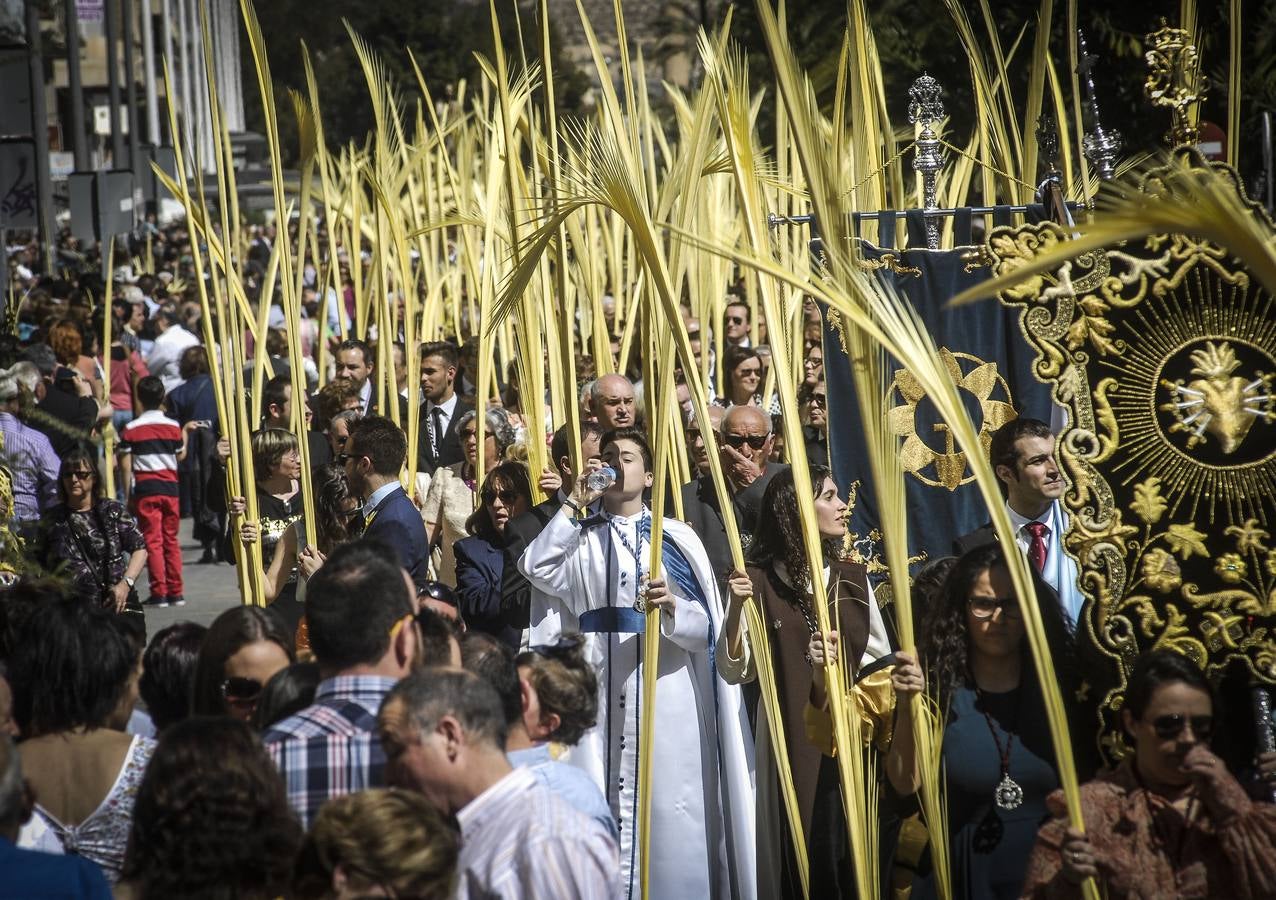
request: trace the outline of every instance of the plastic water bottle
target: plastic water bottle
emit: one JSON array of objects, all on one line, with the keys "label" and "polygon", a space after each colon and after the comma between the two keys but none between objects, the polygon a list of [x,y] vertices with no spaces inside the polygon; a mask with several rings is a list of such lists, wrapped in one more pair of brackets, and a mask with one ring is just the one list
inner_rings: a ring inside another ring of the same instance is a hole
[{"label": "plastic water bottle", "polygon": [[616,473],[614,469],[610,467],[603,467],[590,473],[586,479],[586,486],[589,491],[601,493],[610,487],[616,480]]}]

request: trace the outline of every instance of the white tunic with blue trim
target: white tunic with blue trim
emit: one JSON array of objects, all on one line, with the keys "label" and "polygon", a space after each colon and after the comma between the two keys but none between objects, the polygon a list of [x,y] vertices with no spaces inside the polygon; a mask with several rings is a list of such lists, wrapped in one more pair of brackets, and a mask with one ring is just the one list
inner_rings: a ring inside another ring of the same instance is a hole
[{"label": "white tunic with blue trim", "polygon": [[[688,898],[756,898],[753,744],[740,688],[722,681],[713,662],[725,617],[713,574],[699,538],[683,523],[665,518],[665,539],[676,544],[699,590],[687,590],[668,575],[672,564],[665,563],[665,579],[675,600],[674,616],[663,615],[656,706],[649,895],[657,900]],[[587,658],[595,665],[599,680],[600,704],[598,723],[564,759],[589,773],[604,792],[620,826],[623,898],[639,898],[640,863],[636,835],[638,756],[642,707],[642,617],[632,615],[637,582],[650,563],[650,546],[640,517],[598,515],[580,522],[560,511],[526,550],[518,565],[536,589],[558,598],[581,622]]]}]

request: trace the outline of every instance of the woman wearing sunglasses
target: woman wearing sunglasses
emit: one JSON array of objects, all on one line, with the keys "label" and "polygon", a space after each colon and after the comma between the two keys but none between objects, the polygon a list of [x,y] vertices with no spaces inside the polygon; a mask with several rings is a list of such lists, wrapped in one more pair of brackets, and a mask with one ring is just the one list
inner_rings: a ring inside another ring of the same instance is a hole
[{"label": "woman wearing sunglasses", "polygon": [[61,503],[46,513],[41,522],[32,552],[32,557],[49,572],[61,568],[68,577],[69,591],[89,604],[103,607],[114,613],[129,613],[139,633],[145,633],[143,613],[134,584],[146,563],[145,543],[134,518],[119,502],[104,498],[94,450],[86,444],[77,444],[62,459],[59,475],[58,492]]},{"label": "woman wearing sunglasses", "polygon": [[728,408],[739,405],[762,406],[761,394],[764,370],[763,361],[754,347],[733,347],[726,348],[723,357],[723,369],[725,385],[722,395],[717,402],[721,405]]},{"label": "woman wearing sunglasses", "polygon": [[[268,603],[279,615],[288,633],[295,634],[304,612],[304,583],[336,547],[357,537],[362,532],[362,510],[358,497],[351,493],[345,468],[335,464],[326,464],[316,470],[313,479],[316,533],[313,541],[306,533],[304,518],[299,518],[283,531],[276,543],[263,576],[263,592]],[[246,544],[256,540],[258,535],[256,526],[246,523],[241,526],[241,538]],[[298,648],[308,646],[299,635]]]},{"label": "woman wearing sunglasses", "polygon": [[480,494],[480,505],[465,523],[470,536],[456,542],[454,549],[456,564],[456,590],[461,614],[469,629],[486,633],[517,649],[522,635],[504,623],[500,607],[506,529],[509,521],[531,508],[531,489],[526,467],[522,462],[507,461],[499,464],[486,475]]},{"label": "woman wearing sunglasses", "polygon": [[[1060,785],[1041,691],[1027,641],[1021,610],[999,544],[976,547],[959,559],[920,625],[918,652],[897,652],[892,682],[897,697],[894,732],[884,766],[891,785],[902,797],[914,794],[920,788],[921,764],[914,746],[910,697],[926,688],[946,715],[942,742],[953,898],[1019,897],[1039,823],[1047,816],[1046,797]],[[1073,707],[1079,680],[1075,669],[1072,640],[1058,603],[1044,602],[1040,607],[1061,693]],[[915,899],[938,896],[933,874],[925,857],[911,893]],[[823,655],[817,637],[811,649],[818,665]],[[1077,765],[1085,773],[1087,754],[1078,754]]]},{"label": "woman wearing sunglasses", "polygon": [[1245,900],[1276,897],[1276,806],[1253,802],[1209,746],[1216,706],[1210,685],[1193,661],[1177,653],[1164,650],[1143,654],[1131,672],[1122,711],[1123,726],[1134,751],[1116,769],[1104,772],[1080,789],[1085,834],[1068,826],[1061,794],[1049,798],[1054,818],[1041,828],[1031,859],[1023,897],[1041,898],[1080,895],[1080,882],[1094,876],[1108,898],[1223,897]]},{"label": "woman wearing sunglasses", "polygon": [[[464,455],[463,461],[435,470],[421,511],[430,548],[441,551],[435,559],[437,581],[455,585],[457,577],[454,545],[470,533],[467,524],[477,505],[478,486],[476,481],[478,454],[480,450],[477,434],[477,415],[472,409],[461,416],[457,428]],[[489,409],[485,414],[483,451],[485,472],[491,472],[504,457],[516,440],[515,430],[504,409]]]},{"label": "woman wearing sunglasses", "polygon": [[264,685],[278,672],[295,661],[292,638],[273,611],[254,606],[237,606],[223,612],[211,625],[201,645],[192,684],[192,715],[228,715],[250,723]]}]

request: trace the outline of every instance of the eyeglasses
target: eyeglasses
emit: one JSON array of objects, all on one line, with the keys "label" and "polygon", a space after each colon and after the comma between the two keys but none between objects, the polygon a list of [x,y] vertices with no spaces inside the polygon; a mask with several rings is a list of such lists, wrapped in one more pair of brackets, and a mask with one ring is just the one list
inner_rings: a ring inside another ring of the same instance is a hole
[{"label": "eyeglasses", "polygon": [[746,320],[742,317],[736,316],[726,316],[724,320],[726,324],[737,325],[745,324]]},{"label": "eyeglasses", "polygon": [[1200,741],[1206,741],[1211,737],[1213,728],[1213,715],[1186,716],[1178,714],[1168,714],[1154,718],[1151,723],[1156,736],[1160,739],[1167,740],[1178,738],[1186,726],[1190,725],[1193,735]]},{"label": "eyeglasses", "polygon": [[768,435],[747,435],[725,434],[722,437],[723,442],[733,448],[738,449],[746,443],[754,450],[761,450],[765,445],[769,437]]},{"label": "eyeglasses", "polygon": [[86,480],[95,477],[96,473],[92,471],[68,471],[63,473],[63,478],[76,481],[81,480]]},{"label": "eyeglasses", "polygon": [[976,618],[981,620],[991,618],[998,609],[1002,610],[1003,617],[1007,619],[1022,619],[1022,614],[1016,598],[971,597],[968,603],[971,614]]},{"label": "eyeglasses", "polygon": [[483,491],[481,496],[482,500],[485,504],[490,504],[499,499],[505,506],[511,506],[518,498],[518,493],[513,490],[494,491],[489,489]]},{"label": "eyeglasses", "polygon": [[826,394],[812,394],[807,400],[808,404],[813,404],[822,408],[827,406]]},{"label": "eyeglasses", "polygon": [[231,677],[224,679],[220,686],[222,697],[229,703],[235,705],[252,705],[257,702],[262,691],[262,683],[255,679],[243,677]]}]

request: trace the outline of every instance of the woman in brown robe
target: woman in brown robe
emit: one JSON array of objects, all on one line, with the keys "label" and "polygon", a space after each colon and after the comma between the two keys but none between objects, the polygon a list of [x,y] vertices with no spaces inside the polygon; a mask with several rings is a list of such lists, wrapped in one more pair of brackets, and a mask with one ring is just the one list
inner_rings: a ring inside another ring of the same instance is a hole
[{"label": "woman in brown robe", "polygon": [[[841,896],[847,874],[845,824],[839,824],[841,813],[836,763],[808,739],[804,718],[812,683],[808,645],[818,627],[792,472],[787,469],[774,477],[764,494],[757,526],[749,549],[747,571],[731,573],[725,637],[726,652],[718,655],[719,666],[728,682],[750,682],[757,677],[753,641],[741,613],[747,596],[757,597],[766,627],[786,742],[810,864],[810,896]],[[824,547],[825,604],[860,678],[889,664],[891,645],[863,566],[836,558],[846,531],[847,510],[826,467],[810,466],[817,522]],[[755,732],[757,774],[758,896],[802,897],[801,885],[794,861],[765,707],[759,703]]]}]

